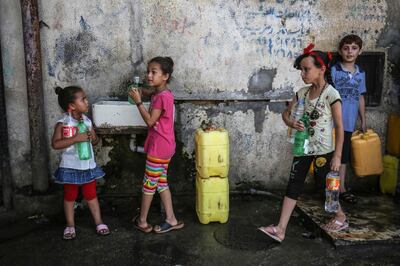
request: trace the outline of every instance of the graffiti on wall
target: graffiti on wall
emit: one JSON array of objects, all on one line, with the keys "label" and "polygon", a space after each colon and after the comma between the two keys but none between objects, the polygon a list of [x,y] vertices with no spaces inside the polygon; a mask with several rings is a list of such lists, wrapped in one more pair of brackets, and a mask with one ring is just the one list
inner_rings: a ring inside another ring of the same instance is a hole
[{"label": "graffiti on wall", "polygon": [[315,1],[313,0],[278,0],[274,2],[261,1],[255,11],[253,6],[245,5],[241,9],[236,11],[232,10],[231,14],[234,19],[236,24],[240,31],[243,38],[252,43],[256,46],[257,53],[262,57],[270,56],[284,58],[292,58],[297,56],[304,46],[304,38],[309,34],[313,15],[311,11]]}]

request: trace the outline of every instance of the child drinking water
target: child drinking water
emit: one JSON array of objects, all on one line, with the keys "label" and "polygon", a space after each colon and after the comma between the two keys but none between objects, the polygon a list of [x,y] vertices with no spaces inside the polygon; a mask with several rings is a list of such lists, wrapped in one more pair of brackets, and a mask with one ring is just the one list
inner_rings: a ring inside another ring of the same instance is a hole
[{"label": "child drinking water", "polygon": [[[171,91],[167,86],[172,74],[174,64],[171,58],[167,57],[155,57],[148,62],[147,73],[147,80],[149,85],[155,89],[155,93],[151,96],[151,104],[148,111],[143,105],[141,99],[141,92],[137,89],[132,89],[129,93],[130,97],[134,100],[141,115],[148,127],[148,134],[144,146],[144,150],[147,154],[145,173],[143,182],[141,207],[140,214],[133,219],[134,226],[143,232],[148,233],[154,230],[155,233],[163,233],[184,227],[184,223],[176,219],[173,209],[171,195],[167,181],[167,174],[169,163],[175,152],[174,119],[174,97]],[[159,194],[163,205],[165,209],[166,215],[165,222],[153,228],[147,221],[148,212],[155,192],[156,190]],[[142,90],[144,94],[148,91]]]},{"label": "child drinking water", "polygon": [[[298,91],[286,110],[283,112],[282,117],[285,124],[299,131],[308,130],[309,136],[309,148],[307,152],[304,156],[294,157],[286,192],[283,202],[280,218],[278,225],[270,225],[266,227],[260,227],[259,229],[270,237],[279,242],[283,241],[285,237],[286,228],[292,212],[296,205],[297,199],[302,191],[305,179],[313,159],[315,162],[315,174],[320,183],[324,185],[326,175],[330,170],[335,171],[339,171],[341,161],[341,155],[343,140],[343,131],[341,109],[341,99],[338,91],[331,86],[331,78],[329,68],[330,59],[329,55],[320,51],[312,51],[313,45],[304,49],[304,53],[295,60],[294,67],[301,70],[301,77],[305,84],[310,84],[311,86],[302,88]],[[310,119],[310,127],[306,129],[301,121],[294,120],[289,118],[292,107],[300,99],[305,99],[305,111],[308,115]],[[337,231],[342,230],[348,227],[345,215],[340,207],[335,217],[329,222],[326,229],[332,231]],[[336,137],[335,148],[332,139],[332,131],[333,121],[335,126]]]},{"label": "child drinking water", "polygon": [[[83,114],[89,111],[89,104],[85,93],[82,88],[73,86],[63,88],[59,87],[54,89],[58,97],[58,101],[61,108],[66,112],[62,119],[58,120],[53,133],[52,142],[52,147],[57,150],[63,150],[59,167],[54,174],[55,182],[64,185],[64,211],[66,219],[66,227],[63,233],[63,239],[68,240],[73,240],[76,236],[74,217],[74,203],[78,194],[79,186],[81,188],[84,199],[86,200],[96,225],[96,231],[98,235],[106,235],[110,234],[110,229],[102,222],[99,204],[96,193],[96,179],[103,177],[105,174],[96,164],[93,157],[93,152],[92,145],[98,144],[98,139],[93,127],[90,119]],[[75,143],[90,141],[91,158],[87,160],[80,160]],[[76,127],[63,129],[63,125],[68,121],[72,121],[76,125],[79,121],[83,121],[89,130],[84,133],[80,133],[76,132]]]}]

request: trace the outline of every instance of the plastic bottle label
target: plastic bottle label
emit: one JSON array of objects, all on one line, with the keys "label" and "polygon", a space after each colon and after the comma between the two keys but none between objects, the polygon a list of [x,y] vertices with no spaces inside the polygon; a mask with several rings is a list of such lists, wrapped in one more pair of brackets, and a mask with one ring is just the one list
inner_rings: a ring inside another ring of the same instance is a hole
[{"label": "plastic bottle label", "polygon": [[340,184],[340,179],[336,178],[327,178],[326,181],[326,189],[329,190],[339,190]]},{"label": "plastic bottle label", "polygon": [[62,130],[63,134],[63,136],[64,138],[68,138],[72,137],[76,134],[77,128],[78,127],[72,126],[63,126]]}]

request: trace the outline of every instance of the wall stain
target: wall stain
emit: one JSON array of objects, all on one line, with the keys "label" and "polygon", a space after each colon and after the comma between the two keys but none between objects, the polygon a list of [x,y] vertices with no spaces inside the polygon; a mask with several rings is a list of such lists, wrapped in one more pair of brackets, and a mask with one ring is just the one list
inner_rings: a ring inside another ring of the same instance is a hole
[{"label": "wall stain", "polygon": [[212,119],[218,116],[222,113],[230,115],[231,114],[240,111],[244,113],[251,109],[254,113],[254,125],[256,133],[262,133],[264,121],[267,119],[265,113],[268,105],[270,111],[274,112],[279,113],[283,112],[285,105],[284,103],[277,103],[255,102],[231,102],[227,103],[221,103],[217,105],[204,105],[206,114],[208,118]]},{"label": "wall stain", "polygon": [[395,106],[397,105],[397,109],[399,109],[400,97],[400,20],[398,19],[398,15],[400,11],[400,3],[396,0],[387,0],[387,5],[391,7],[387,9],[388,15],[386,26],[382,32],[378,39],[378,45],[385,48],[388,47],[388,60],[392,63],[392,67],[388,70],[391,76],[393,81],[393,86],[391,90],[387,92],[387,97],[392,105]]},{"label": "wall stain", "polygon": [[263,94],[268,91],[270,91],[273,89],[272,84],[278,70],[274,69],[266,69],[262,68],[264,69],[260,69],[257,73],[253,74],[249,80],[248,85],[248,92],[252,94]]},{"label": "wall stain", "polygon": [[61,33],[60,37],[56,39],[55,48],[55,54],[53,62],[49,61],[47,62],[48,74],[53,77],[55,77],[60,81],[68,81],[82,79],[89,77],[96,78],[103,72],[105,72],[111,62],[115,61],[113,53],[100,42],[91,31],[91,27],[81,15],[79,23],[80,25],[80,31],[67,34]]}]

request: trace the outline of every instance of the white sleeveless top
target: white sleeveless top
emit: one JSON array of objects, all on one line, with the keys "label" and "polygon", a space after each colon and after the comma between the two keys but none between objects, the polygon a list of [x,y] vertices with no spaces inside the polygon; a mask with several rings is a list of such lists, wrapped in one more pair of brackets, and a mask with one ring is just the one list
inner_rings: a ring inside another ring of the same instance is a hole
[{"label": "white sleeveless top", "polygon": [[[75,144],[64,149],[62,154],[61,157],[61,161],[59,166],[63,168],[67,168],[81,170],[85,170],[92,169],[96,167],[96,164],[94,158],[94,154],[92,145],[90,145],[91,149],[92,157],[88,160],[80,160],[78,154],[78,152]],[[92,122],[88,117],[83,114],[82,113],[82,117],[86,126],[90,129],[92,128]],[[62,119],[61,119],[56,122],[60,123],[64,123],[63,122],[68,119],[68,113],[65,113]],[[72,120],[77,123],[79,122],[72,117]]]}]

